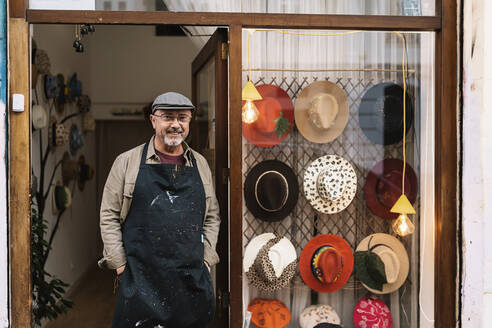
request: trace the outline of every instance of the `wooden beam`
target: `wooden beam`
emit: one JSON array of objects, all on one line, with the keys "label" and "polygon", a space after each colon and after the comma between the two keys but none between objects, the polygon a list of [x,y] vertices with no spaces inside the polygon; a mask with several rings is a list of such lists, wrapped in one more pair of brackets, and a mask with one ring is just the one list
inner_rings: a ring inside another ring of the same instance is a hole
[{"label": "wooden beam", "polygon": [[435,9],[442,14],[442,30],[436,36],[436,154],[435,158],[436,180],[435,184],[436,200],[435,290],[435,328],[441,328],[455,327],[457,322],[457,240],[457,224],[458,220],[457,211],[457,153],[458,149],[457,142],[457,69],[458,65],[457,56],[457,2],[452,0],[436,1],[440,7]]},{"label": "wooden beam", "polygon": [[351,29],[431,31],[441,29],[441,17],[413,16],[352,15],[289,14],[238,13],[196,12],[126,11],[76,11],[54,10],[27,10],[27,19],[29,23],[58,23],[127,24],[145,25],[166,24],[226,26],[234,24],[250,27],[277,28],[294,29],[298,28],[309,29]]},{"label": "wooden beam", "polygon": [[243,223],[242,210],[243,206],[242,187],[242,123],[241,119],[242,63],[242,28],[238,25],[231,25],[229,32],[229,137],[230,161],[230,223],[229,227],[230,235],[230,310],[231,315],[229,327],[243,327],[242,281],[243,229]]},{"label": "wooden beam", "polygon": [[[30,262],[31,253],[30,240],[31,227],[30,206],[30,127],[29,70],[30,66],[29,55],[29,24],[22,18],[9,18],[9,25],[9,91],[10,98],[8,115],[9,121],[9,228],[10,250],[11,306],[11,327],[31,327],[31,285]],[[12,97],[14,93],[24,94],[24,112],[12,112]]]},{"label": "wooden beam", "polygon": [[25,18],[26,16],[26,12],[28,8],[28,0],[9,0],[9,14],[10,18]]}]

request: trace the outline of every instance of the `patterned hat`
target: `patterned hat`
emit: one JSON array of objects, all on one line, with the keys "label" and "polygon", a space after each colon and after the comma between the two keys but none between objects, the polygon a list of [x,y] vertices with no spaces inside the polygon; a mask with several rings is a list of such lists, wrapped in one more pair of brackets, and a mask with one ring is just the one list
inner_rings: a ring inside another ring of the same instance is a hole
[{"label": "patterned hat", "polygon": [[339,317],[335,310],[331,306],[327,305],[311,305],[303,310],[300,316],[299,321],[301,328],[307,328],[324,327],[323,324],[329,325],[331,324],[333,326],[325,326],[331,328],[340,327],[341,322]]},{"label": "patterned hat", "polygon": [[68,144],[69,137],[69,133],[65,127],[62,123],[57,123],[56,117],[52,116],[50,120],[50,123],[48,129],[48,135],[49,143],[53,150],[57,147],[60,146]]},{"label": "patterned hat", "polygon": [[293,171],[288,165],[276,160],[267,160],[259,163],[250,170],[247,175],[244,184],[244,195],[246,206],[256,218],[266,221],[278,221],[283,219],[290,214],[297,203],[299,191],[298,181],[297,177]]},{"label": "patterned hat", "polygon": [[[361,241],[357,247],[356,252],[356,273],[357,277],[368,290],[376,294],[386,294],[391,293],[399,289],[405,281],[409,272],[409,260],[407,252],[403,244],[396,238],[388,234],[382,233],[377,233],[368,236]],[[372,257],[367,256],[367,250],[371,253]]]},{"label": "patterned hat", "polygon": [[297,268],[297,254],[295,249],[290,240],[285,237],[277,236],[272,233],[264,233],[252,239],[245,250],[243,261],[243,267],[247,277],[251,285],[264,291],[271,292],[287,287],[294,276]]},{"label": "patterned hat", "polygon": [[248,306],[248,311],[252,313],[251,321],[258,327],[263,328],[282,328],[288,325],[291,319],[291,313],[287,307],[284,303],[278,300],[274,299],[268,299],[254,298]]},{"label": "patterned hat", "polygon": [[309,165],[304,174],[304,194],[313,207],[318,211],[322,213],[331,214],[337,213],[345,209],[351,203],[355,196],[357,189],[357,177],[354,169],[350,163],[345,159],[339,156],[333,155],[327,155],[318,158]]},{"label": "patterned hat", "polygon": [[317,81],[310,84],[301,91],[296,100],[295,107],[295,117],[296,125],[299,131],[307,140],[317,143],[327,143],[337,138],[344,130],[349,118],[349,107],[345,91],[334,83],[327,81]]},{"label": "patterned hat", "polygon": [[294,107],[288,94],[281,88],[275,85],[263,84],[256,87],[263,99],[254,102],[260,114],[256,122],[249,124],[242,122],[242,134],[248,141],[257,146],[262,147],[272,147],[283,141],[291,131],[294,125]]},{"label": "patterned hat", "polygon": [[319,292],[326,293],[333,292],[343,287],[352,273],[354,262],[353,252],[349,244],[342,238],[338,236],[330,234],[323,234],[315,237],[310,240],[303,249],[300,257],[299,268],[302,279],[310,288]]},{"label": "patterned hat", "polygon": [[78,150],[83,147],[83,136],[78,127],[76,124],[72,124],[71,128],[70,129],[70,133],[69,137],[70,143],[69,142],[70,153],[74,156],[75,156]]},{"label": "patterned hat", "polygon": [[381,299],[372,297],[365,297],[360,300],[356,305],[353,312],[353,320],[355,328],[392,328],[393,319],[390,311],[388,307]]}]

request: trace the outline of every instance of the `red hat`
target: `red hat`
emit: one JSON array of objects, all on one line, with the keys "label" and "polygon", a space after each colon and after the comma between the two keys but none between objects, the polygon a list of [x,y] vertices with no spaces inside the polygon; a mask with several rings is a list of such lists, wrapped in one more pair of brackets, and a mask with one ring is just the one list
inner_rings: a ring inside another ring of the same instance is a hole
[{"label": "red hat", "polygon": [[251,322],[258,327],[273,328],[282,328],[288,325],[291,319],[291,312],[284,303],[278,300],[274,299],[268,299],[254,298],[248,306],[248,309],[252,314]]},{"label": "red hat", "polygon": [[259,116],[256,122],[249,124],[242,122],[242,132],[244,137],[253,144],[260,147],[272,147],[278,144],[284,140],[292,129],[294,120],[294,106],[288,94],[281,88],[275,85],[263,84],[256,87],[263,99],[254,102],[259,112]]},{"label": "red hat", "polygon": [[365,297],[358,302],[354,309],[353,314],[353,320],[355,328],[364,328],[368,327],[381,328],[392,328],[392,324],[393,322],[391,313],[388,307],[381,299],[372,297]]},{"label": "red hat", "polygon": [[[373,214],[383,218],[392,220],[398,217],[398,213],[391,213],[390,210],[396,202],[402,193],[401,187],[402,183],[403,161],[391,158],[382,160],[375,165],[368,174],[365,182],[364,191],[366,204]],[[405,194],[412,204],[416,201],[418,189],[417,177],[411,166],[407,162],[405,177]]]},{"label": "red hat", "polygon": [[330,234],[323,234],[315,237],[310,240],[303,249],[300,256],[299,269],[302,278],[307,285],[314,290],[325,293],[333,292],[344,286],[352,273],[354,262],[353,252],[349,244],[342,238],[338,236]]}]

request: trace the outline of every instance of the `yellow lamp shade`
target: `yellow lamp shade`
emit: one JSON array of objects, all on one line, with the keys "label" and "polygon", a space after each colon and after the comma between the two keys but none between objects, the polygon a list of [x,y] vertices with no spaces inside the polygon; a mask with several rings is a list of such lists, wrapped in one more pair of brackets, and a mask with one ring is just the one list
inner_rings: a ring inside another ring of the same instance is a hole
[{"label": "yellow lamp shade", "polygon": [[259,92],[257,90],[254,85],[251,81],[248,81],[245,85],[242,90],[242,100],[250,100],[252,101],[259,100],[263,99]]},{"label": "yellow lamp shade", "polygon": [[415,214],[416,212],[412,205],[408,199],[405,194],[402,194],[393,206],[390,211],[390,212],[394,213],[409,214]]}]

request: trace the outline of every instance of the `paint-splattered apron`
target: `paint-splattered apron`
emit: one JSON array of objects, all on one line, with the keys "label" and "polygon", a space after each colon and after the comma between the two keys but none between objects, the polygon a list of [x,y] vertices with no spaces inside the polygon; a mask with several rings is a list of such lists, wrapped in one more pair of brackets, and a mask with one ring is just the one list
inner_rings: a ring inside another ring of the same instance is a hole
[{"label": "paint-splattered apron", "polygon": [[215,311],[215,303],[210,274],[204,263],[204,256],[202,227],[206,204],[203,184],[198,171],[195,158],[191,152],[192,167],[170,164],[145,164],[148,142],[143,149],[138,176],[135,185],[131,207],[122,228],[123,242],[127,259],[127,263],[121,279],[113,321],[113,328],[135,327],[198,328],[206,327],[212,321]]}]

